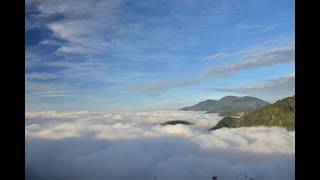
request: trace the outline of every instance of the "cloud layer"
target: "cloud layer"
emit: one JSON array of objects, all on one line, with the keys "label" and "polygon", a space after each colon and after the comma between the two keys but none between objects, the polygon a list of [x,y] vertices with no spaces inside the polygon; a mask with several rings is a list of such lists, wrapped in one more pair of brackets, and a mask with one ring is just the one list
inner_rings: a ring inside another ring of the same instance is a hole
[{"label": "cloud layer", "polygon": [[[220,179],[235,179],[239,173],[245,173],[257,179],[269,179],[288,180],[294,179],[294,161],[295,132],[289,132],[281,128],[271,128],[261,127],[230,129],[222,129],[210,132],[208,128],[217,123],[221,118],[214,114],[204,114],[200,112],[184,112],[166,111],[130,113],[126,112],[112,113],[68,112],[61,113],[53,112],[26,112],[26,149],[27,177],[31,180],[75,179],[84,180],[100,180],[104,179],[113,180],[131,179],[136,180],[152,179],[156,176],[158,180],[176,180],[183,179],[191,180],[195,179],[202,180],[209,179],[216,174]],[[176,119],[196,122],[194,126],[177,125],[173,126],[160,126],[159,124],[169,120],[178,120]]]}]

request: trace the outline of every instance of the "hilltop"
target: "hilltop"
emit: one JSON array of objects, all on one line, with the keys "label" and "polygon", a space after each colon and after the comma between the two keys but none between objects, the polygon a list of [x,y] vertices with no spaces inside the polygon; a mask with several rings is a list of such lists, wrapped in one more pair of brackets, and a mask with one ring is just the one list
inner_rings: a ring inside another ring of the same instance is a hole
[{"label": "hilltop", "polygon": [[288,97],[280,100],[274,103],[258,109],[239,118],[230,117],[226,117],[219,121],[217,125],[211,128],[210,130],[213,130],[225,127],[235,128],[240,127],[263,126],[271,127],[272,126],[284,127],[289,130],[295,130],[295,96],[291,96],[293,97]]},{"label": "hilltop", "polygon": [[213,100],[209,99],[198,103],[198,104],[180,109],[180,110],[185,111],[207,111],[207,113],[219,113],[219,115],[224,116],[240,116],[246,114],[269,104],[271,104],[267,102],[262,100],[255,97],[246,96],[242,97],[232,96],[227,96],[217,100]]},{"label": "hilltop", "polygon": [[172,120],[174,121],[170,121],[160,124],[161,125],[175,125],[179,124],[188,125],[192,125],[193,123],[181,120]]}]

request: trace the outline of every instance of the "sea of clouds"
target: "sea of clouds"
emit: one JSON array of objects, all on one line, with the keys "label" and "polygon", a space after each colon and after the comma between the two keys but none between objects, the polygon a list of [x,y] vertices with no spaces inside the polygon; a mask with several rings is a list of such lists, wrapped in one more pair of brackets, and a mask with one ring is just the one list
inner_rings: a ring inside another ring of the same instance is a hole
[{"label": "sea of clouds", "polygon": [[[96,113],[89,112],[26,112],[25,130],[26,140],[26,174],[28,180],[138,180],[210,180],[212,176],[218,176],[218,180],[229,180],[244,179],[243,175],[236,178],[241,172],[257,180],[294,180],[295,158],[295,132],[275,127],[270,128],[264,127],[239,128],[233,129],[224,128],[214,131],[207,131],[222,118],[215,114],[206,114],[202,112],[171,111],[139,112]],[[161,126],[160,124],[172,120],[184,120],[195,123],[194,125],[175,125]]]}]

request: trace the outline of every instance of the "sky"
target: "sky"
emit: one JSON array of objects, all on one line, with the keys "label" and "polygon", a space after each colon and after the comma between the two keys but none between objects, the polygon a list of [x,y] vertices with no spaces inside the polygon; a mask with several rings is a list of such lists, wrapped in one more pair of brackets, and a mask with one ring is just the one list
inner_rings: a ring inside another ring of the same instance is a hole
[{"label": "sky", "polygon": [[294,94],[295,78],[295,45],[294,0],[246,0],[242,1],[230,0],[174,0],[170,1],[154,0],[37,0],[25,0],[25,51],[26,111],[105,111],[109,112],[121,111],[175,110],[208,99],[218,99],[226,95],[253,96],[272,102]]}]

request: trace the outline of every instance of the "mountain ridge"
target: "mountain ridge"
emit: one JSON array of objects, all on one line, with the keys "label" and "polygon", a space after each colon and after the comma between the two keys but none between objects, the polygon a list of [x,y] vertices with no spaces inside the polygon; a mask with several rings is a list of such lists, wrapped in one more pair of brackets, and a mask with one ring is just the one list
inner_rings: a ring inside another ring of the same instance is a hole
[{"label": "mountain ridge", "polygon": [[[207,111],[207,113],[220,113],[230,115],[237,115],[240,113],[246,113],[262,107],[266,105],[271,104],[270,103],[255,97],[247,96],[240,97],[236,96],[226,96],[216,100],[208,99],[200,102],[192,106],[190,106],[179,109],[181,111]],[[231,110],[229,111],[231,112],[226,112],[227,109]]]}]

